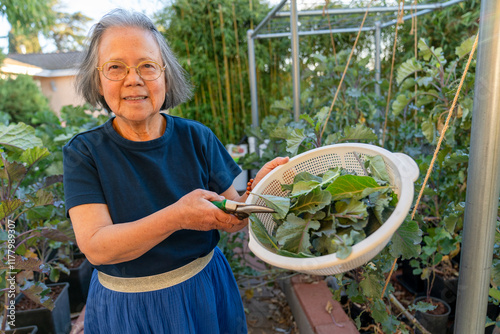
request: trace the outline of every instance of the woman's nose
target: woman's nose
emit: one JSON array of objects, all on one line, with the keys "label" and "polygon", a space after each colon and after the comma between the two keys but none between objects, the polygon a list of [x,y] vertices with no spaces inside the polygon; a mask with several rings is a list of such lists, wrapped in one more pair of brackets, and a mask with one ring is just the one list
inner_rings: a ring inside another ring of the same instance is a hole
[{"label": "woman's nose", "polygon": [[129,84],[134,85],[139,84],[137,83],[143,84],[144,82],[142,78],[139,74],[138,69],[134,67],[130,67],[126,76],[124,80],[126,85]]}]

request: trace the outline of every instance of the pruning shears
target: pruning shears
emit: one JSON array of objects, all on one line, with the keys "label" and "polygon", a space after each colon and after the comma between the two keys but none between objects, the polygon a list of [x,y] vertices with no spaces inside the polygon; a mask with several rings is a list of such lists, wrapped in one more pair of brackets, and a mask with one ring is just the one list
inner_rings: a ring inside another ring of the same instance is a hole
[{"label": "pruning shears", "polygon": [[227,213],[233,214],[240,219],[248,218],[251,213],[275,213],[274,209],[259,205],[242,203],[225,199],[221,201],[212,201],[212,203],[220,209]]}]

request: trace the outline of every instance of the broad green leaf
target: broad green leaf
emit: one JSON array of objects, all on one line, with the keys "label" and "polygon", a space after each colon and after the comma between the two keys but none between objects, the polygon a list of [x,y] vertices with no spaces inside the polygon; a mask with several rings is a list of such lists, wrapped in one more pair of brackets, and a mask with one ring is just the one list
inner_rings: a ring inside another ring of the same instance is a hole
[{"label": "broad green leaf", "polygon": [[[15,264],[14,265],[16,270],[25,270],[34,271],[46,274],[50,272],[50,265],[49,265],[38,259],[32,258],[28,258],[16,254],[14,257]],[[0,264],[0,269],[8,269],[8,265],[2,261]]]},{"label": "broad green leaf", "polygon": [[65,233],[55,227],[53,228],[49,228],[41,230],[41,235],[46,238],[52,240],[62,242],[76,242],[76,240],[72,236]]},{"label": "broad green leaf", "polygon": [[275,210],[277,212],[272,215],[276,218],[280,219],[284,219],[286,216],[290,208],[290,198],[270,195],[266,195],[262,194],[262,195],[257,194],[257,196],[263,199],[265,203],[266,206]]},{"label": "broad green leaf", "polygon": [[29,148],[24,151],[21,156],[21,160],[27,163],[29,167],[30,166],[50,155],[50,153],[46,148],[40,147],[35,147],[33,148]]},{"label": "broad green leaf", "polygon": [[369,168],[370,173],[373,178],[388,182],[390,182],[390,178],[383,158],[379,155],[375,155],[377,156],[367,156],[366,159],[366,163],[365,167]]},{"label": "broad green leaf", "polygon": [[360,199],[367,196],[372,193],[378,191],[388,188],[388,186],[380,186],[373,178],[368,176],[346,175],[342,175],[332,182],[326,189],[332,196],[332,200],[337,200],[347,198],[353,198]]},{"label": "broad green leaf", "polygon": [[[370,202],[374,205],[372,209],[375,216],[380,224],[383,224],[388,217],[384,217],[384,213],[386,212],[386,209],[390,207],[393,197],[386,192],[379,192],[370,194],[369,199],[370,197]],[[396,203],[392,206],[394,206],[398,203]],[[392,211],[388,214],[392,213]]]},{"label": "broad green leaf", "polygon": [[295,196],[303,195],[309,192],[315,188],[320,186],[321,184],[320,182],[314,181],[300,181],[296,183],[294,183],[293,188],[291,194],[292,197],[297,197]]},{"label": "broad green leaf", "polygon": [[392,111],[395,116],[398,116],[406,107],[410,101],[412,97],[408,97],[404,94],[399,94],[401,95],[398,95],[392,105]]},{"label": "broad green leaf", "polygon": [[301,144],[306,138],[307,137],[304,133],[304,129],[294,129],[291,134],[287,137],[287,152],[289,152],[292,156],[296,155]]},{"label": "broad green leaf", "polygon": [[367,209],[367,205],[361,201],[353,199],[350,199],[349,202],[339,201],[335,202],[335,208],[337,212],[333,215],[336,217],[340,217],[352,220],[353,221],[357,221],[357,219],[361,219],[365,218],[368,214]]},{"label": "broad green leaf", "polygon": [[331,169],[324,173],[322,177],[321,184],[322,188],[323,187],[334,181],[335,179],[341,175],[341,167],[337,167],[332,169]]},{"label": "broad green leaf", "polygon": [[394,234],[391,239],[390,254],[395,258],[409,259],[413,258],[418,257],[421,251],[422,232],[419,228],[417,222],[413,221],[407,221],[405,220],[399,228]]},{"label": "broad green leaf", "polygon": [[334,133],[332,133],[328,134],[328,135],[324,141],[324,145],[329,145],[334,144],[340,142],[342,137],[340,133],[338,132]]},{"label": "broad green leaf", "polygon": [[[491,284],[495,287],[499,288],[500,286],[500,260],[498,259],[494,259],[493,262],[491,272]],[[500,297],[498,300],[500,301]]]},{"label": "broad green leaf", "polygon": [[446,157],[443,165],[446,167],[451,167],[461,163],[467,163],[469,160],[469,154],[466,153],[461,150],[456,150],[458,151],[455,151],[451,154],[447,156]]},{"label": "broad green leaf", "polygon": [[435,136],[435,127],[434,123],[430,120],[427,119],[422,122],[422,131],[429,143],[433,143]]},{"label": "broad green leaf", "polygon": [[432,56],[432,52],[431,50],[425,41],[426,40],[420,39],[417,45],[419,50],[419,54],[425,61],[429,61]]},{"label": "broad green leaf", "polygon": [[42,146],[43,144],[42,140],[35,135],[35,129],[32,127],[21,122],[16,124],[11,124],[7,126],[3,124],[0,124],[0,146],[15,148],[25,150],[29,148],[33,148],[37,146]]},{"label": "broad green leaf", "polygon": [[402,83],[404,79],[418,71],[422,70],[422,68],[421,64],[416,61],[415,58],[410,58],[400,65],[397,72],[397,76],[396,79],[399,86]]},{"label": "broad green leaf", "polygon": [[365,296],[369,298],[380,298],[382,291],[383,286],[380,281],[379,277],[378,277],[374,274],[367,274],[364,278],[360,283],[360,286]]},{"label": "broad green leaf", "polygon": [[331,203],[332,197],[330,193],[319,188],[315,188],[305,195],[298,197],[297,202],[289,210],[297,215],[306,212],[313,214],[322,209]]},{"label": "broad green leaf", "polygon": [[23,179],[27,172],[27,170],[25,166],[19,163],[14,161],[15,162],[4,161],[4,166],[0,171],[0,178],[3,179],[10,181],[12,183],[17,182]]},{"label": "broad green leaf", "polygon": [[263,224],[258,217],[254,214],[250,214],[249,219],[251,223],[252,227],[252,230],[254,234],[261,244],[269,247],[270,248],[278,249],[277,243],[276,239],[267,232],[267,230]]},{"label": "broad green leaf", "polygon": [[456,48],[455,54],[460,58],[461,58],[470,53],[472,49],[475,39],[476,36],[474,35],[470,37],[463,42],[462,42],[460,46]]},{"label": "broad green leaf", "polygon": [[354,127],[350,127],[345,129],[345,131],[344,135],[341,140],[344,141],[353,141],[366,140],[370,141],[377,140],[378,138],[373,129],[367,127],[361,124],[358,124]]},{"label": "broad green leaf", "polygon": [[291,130],[287,127],[282,127],[278,126],[270,132],[270,137],[273,138],[287,139],[291,132]]},{"label": "broad green leaf", "polygon": [[489,296],[491,296],[491,297],[496,299],[496,300],[500,301],[500,290],[499,290],[496,288],[490,288],[489,291]]},{"label": "broad green leaf", "polygon": [[316,124],[315,131],[318,131],[320,126],[323,126],[323,124],[325,120],[328,115],[329,109],[328,107],[322,107],[314,116],[314,117],[316,120]]},{"label": "broad green leaf", "polygon": [[306,171],[305,171],[298,173],[294,178],[294,183],[296,183],[302,181],[314,181],[321,182],[322,180],[322,178],[318,176],[312,174]]},{"label": "broad green leaf", "polygon": [[36,192],[35,196],[27,195],[27,196],[33,204],[33,206],[41,206],[52,205],[54,202],[54,195],[50,192],[43,189],[41,189]]},{"label": "broad green leaf", "polygon": [[293,106],[293,102],[291,98],[287,97],[286,97],[282,100],[278,100],[273,102],[271,106],[271,109],[279,109],[289,111],[287,110],[292,110]]},{"label": "broad green leaf", "polygon": [[52,311],[55,306],[54,302],[48,295],[50,289],[43,283],[38,281],[34,282],[30,281],[25,281],[25,284],[20,289],[21,291],[26,297],[40,305],[43,306]]},{"label": "broad green leaf", "polygon": [[313,127],[315,123],[314,124],[314,120],[313,120],[310,115],[306,114],[301,114],[299,117],[299,119],[305,120],[311,127]]},{"label": "broad green leaf", "polygon": [[8,199],[0,203],[0,220],[2,220],[6,217],[8,217],[16,210],[21,207],[24,203],[22,200],[18,199],[14,199],[12,200]]},{"label": "broad green leaf", "polygon": [[433,310],[438,306],[431,303],[422,301],[420,301],[415,304],[410,304],[407,308],[411,311],[419,311],[423,313]]},{"label": "broad green leaf", "polygon": [[318,230],[321,224],[317,221],[313,221],[305,220],[292,214],[289,214],[286,221],[281,225],[278,228],[276,232],[276,238],[279,244],[282,245],[282,249],[297,253],[301,253],[311,254],[310,249],[311,245],[310,240],[310,230]]}]

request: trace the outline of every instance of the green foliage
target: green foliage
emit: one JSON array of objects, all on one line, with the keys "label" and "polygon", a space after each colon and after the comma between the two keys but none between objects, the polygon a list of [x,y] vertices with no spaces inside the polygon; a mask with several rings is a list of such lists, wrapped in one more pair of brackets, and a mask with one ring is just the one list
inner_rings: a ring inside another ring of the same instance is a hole
[{"label": "green foliage", "polygon": [[31,120],[37,112],[50,110],[47,98],[44,96],[32,77],[25,75],[18,75],[16,78],[10,77],[5,80],[0,80],[0,111],[4,112],[9,114],[13,122],[23,122],[30,125]]},{"label": "green foliage", "polygon": [[[47,149],[42,146],[42,142],[35,134],[35,129],[23,123],[17,123],[8,125],[0,124],[0,179],[1,183],[0,228],[1,258],[0,277],[11,277],[21,279],[21,275],[25,275],[30,272],[37,272],[39,279],[35,281],[25,279],[20,288],[24,295],[35,302],[50,309],[54,307],[53,301],[48,295],[49,289],[43,281],[48,277],[57,278],[60,270],[69,274],[69,270],[59,263],[57,257],[50,259],[48,255],[63,246],[75,243],[71,227],[61,213],[60,201],[53,190],[57,183],[62,181],[62,177],[56,178],[32,177],[40,163],[51,155]],[[0,299],[2,304],[10,299],[6,297],[5,281],[1,281],[3,288]]]}]

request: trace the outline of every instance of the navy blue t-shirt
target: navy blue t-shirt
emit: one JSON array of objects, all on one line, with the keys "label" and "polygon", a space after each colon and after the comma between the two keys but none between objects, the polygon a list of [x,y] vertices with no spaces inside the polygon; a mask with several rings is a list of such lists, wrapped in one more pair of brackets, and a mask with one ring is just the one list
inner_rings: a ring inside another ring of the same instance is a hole
[{"label": "navy blue t-shirt", "polygon": [[[205,189],[220,193],[228,189],[241,170],[210,129],[198,122],[163,114],[167,121],[165,133],[158,139],[143,142],[131,141],[122,137],[114,130],[111,119],[103,125],[77,135],[70,140],[63,148],[64,160],[64,182],[66,210],[82,204],[99,203],[107,204],[111,218],[114,224],[124,223],[140,219],[174,203],[188,193],[196,189]],[[173,270],[209,253],[218,244],[219,234],[218,230],[206,231],[181,230],[174,233],[137,259],[117,264],[95,266],[98,270],[110,275],[124,277],[139,277],[153,275]]]}]

